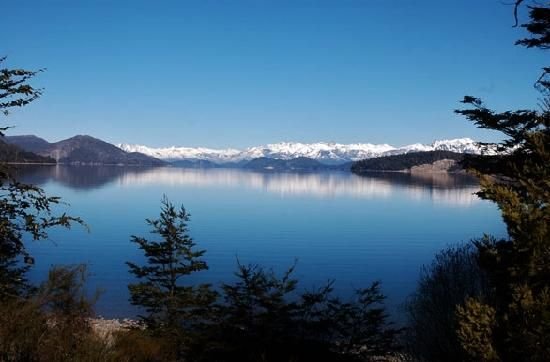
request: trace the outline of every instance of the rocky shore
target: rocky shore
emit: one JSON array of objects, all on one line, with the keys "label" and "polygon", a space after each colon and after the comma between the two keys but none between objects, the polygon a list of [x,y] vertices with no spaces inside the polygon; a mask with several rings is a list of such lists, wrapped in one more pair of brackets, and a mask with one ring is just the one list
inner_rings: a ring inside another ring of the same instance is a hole
[{"label": "rocky shore", "polygon": [[133,328],[144,328],[143,324],[138,321],[131,319],[126,318],[124,319],[106,319],[102,317],[97,318],[93,318],[89,320],[92,330],[100,337],[108,341],[112,340],[114,333],[121,331],[127,330]]}]

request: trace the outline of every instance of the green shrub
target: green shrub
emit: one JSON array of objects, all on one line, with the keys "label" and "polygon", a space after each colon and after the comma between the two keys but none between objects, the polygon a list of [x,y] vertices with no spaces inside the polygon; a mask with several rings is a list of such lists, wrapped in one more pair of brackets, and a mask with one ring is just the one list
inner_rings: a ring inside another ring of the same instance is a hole
[{"label": "green shrub", "polygon": [[485,299],[489,297],[489,289],[486,274],[479,268],[477,249],[471,244],[451,246],[439,252],[431,264],[423,267],[416,290],[408,299],[405,305],[407,324],[405,336],[408,349],[411,354],[417,358],[428,361],[463,361],[467,359],[457,335],[458,323],[456,312],[457,306],[462,305],[469,297],[477,297]]},{"label": "green shrub", "polygon": [[111,353],[108,344],[93,333],[89,323],[89,318],[92,314],[92,301],[86,297],[84,288],[86,276],[86,266],[79,265],[66,267],[54,267],[50,270],[47,281],[42,284],[34,296],[27,299],[19,298],[11,299],[0,304],[0,361],[92,361],[109,360]]}]

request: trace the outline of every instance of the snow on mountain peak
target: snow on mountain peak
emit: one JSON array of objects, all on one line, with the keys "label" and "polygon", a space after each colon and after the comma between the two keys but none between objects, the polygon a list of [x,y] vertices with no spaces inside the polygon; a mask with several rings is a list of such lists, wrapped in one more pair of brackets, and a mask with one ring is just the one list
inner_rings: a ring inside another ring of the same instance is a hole
[{"label": "snow on mountain peak", "polygon": [[400,147],[395,147],[388,144],[379,144],[363,143],[345,144],[321,142],[315,143],[283,142],[252,147],[243,150],[233,149],[213,149],[201,147],[175,147],[153,148],[141,145],[117,144],[118,147],[127,152],[139,152],[154,157],[167,160],[196,159],[205,160],[220,163],[235,162],[263,157],[285,159],[291,159],[301,157],[306,157],[326,162],[346,162],[375,157],[413,152],[440,150],[462,153],[480,153],[480,148],[475,141],[469,138],[434,141],[432,144],[422,144],[418,143]]}]

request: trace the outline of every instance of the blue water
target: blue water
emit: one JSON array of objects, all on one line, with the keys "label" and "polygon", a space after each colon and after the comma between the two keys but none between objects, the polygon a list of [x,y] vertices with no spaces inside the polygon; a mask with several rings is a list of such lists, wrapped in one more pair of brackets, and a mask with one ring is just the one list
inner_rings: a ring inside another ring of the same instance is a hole
[{"label": "blue water", "polygon": [[415,176],[394,173],[359,176],[344,172],[306,173],[264,173],[226,169],[200,170],[169,168],[154,168],[40,166],[21,169],[21,176],[24,181],[40,184],[50,195],[62,196],[70,205],[58,209],[82,217],[90,227],[90,231],[78,226],[70,230],[52,230],[49,241],[35,242],[28,247],[37,261],[31,273],[32,280],[41,281],[50,265],[84,263],[89,265],[89,291],[100,288],[103,292],[96,306],[98,314],[108,317],[134,316],[137,310],[128,303],[127,284],[132,281],[124,262],[143,260],[140,251],[130,241],[130,235],[152,237],[144,220],[158,216],[163,193],[175,204],[183,204],[191,214],[191,234],[200,248],[208,250],[205,256],[210,268],[190,278],[190,282],[227,282],[232,280],[237,258],[243,263],[257,263],[281,271],[298,260],[295,275],[304,289],[319,286],[331,278],[335,280],[335,292],[344,297],[349,296],[353,289],[366,286],[379,279],[392,311],[398,314],[399,306],[413,290],[422,265],[430,262],[435,252],[450,244],[468,241],[485,233],[504,235],[505,230],[498,211],[493,204],[480,200],[473,194],[479,186],[467,177],[442,174]]}]

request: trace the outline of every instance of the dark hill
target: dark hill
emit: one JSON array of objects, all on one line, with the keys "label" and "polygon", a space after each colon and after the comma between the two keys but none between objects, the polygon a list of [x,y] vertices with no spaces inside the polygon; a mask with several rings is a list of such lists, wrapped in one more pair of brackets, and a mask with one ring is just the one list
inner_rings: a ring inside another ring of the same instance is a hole
[{"label": "dark hill", "polygon": [[110,165],[128,165],[151,166],[158,166],[166,164],[165,162],[149,156],[139,153],[128,153],[111,144],[87,135],[79,135],[71,138],[54,143],[50,143],[34,136],[16,136],[6,137],[7,141],[27,150],[33,149],[38,154],[45,157],[51,157],[59,163],[66,164]]},{"label": "dark hill", "polygon": [[7,143],[3,140],[0,140],[0,162],[25,163],[55,163],[55,160],[51,158],[38,155],[34,153],[25,150],[15,145]]},{"label": "dark hill", "polygon": [[453,160],[452,164],[453,166],[446,170],[452,172],[461,170],[459,163],[467,156],[461,153],[457,153],[449,151],[428,151],[426,152],[418,152],[367,159],[355,162],[351,167],[352,172],[359,174],[371,171],[407,171],[414,167],[425,165],[430,165],[437,161],[446,160]]},{"label": "dark hill", "polygon": [[20,135],[16,136],[7,136],[3,139],[8,143],[16,145],[22,149],[30,152],[37,153],[41,152],[45,150],[50,146],[49,142],[39,137],[32,135]]}]

